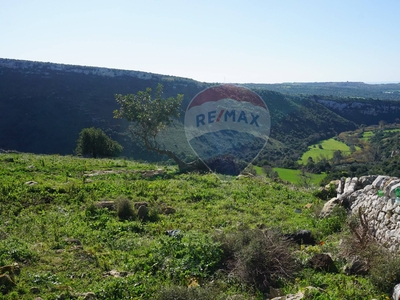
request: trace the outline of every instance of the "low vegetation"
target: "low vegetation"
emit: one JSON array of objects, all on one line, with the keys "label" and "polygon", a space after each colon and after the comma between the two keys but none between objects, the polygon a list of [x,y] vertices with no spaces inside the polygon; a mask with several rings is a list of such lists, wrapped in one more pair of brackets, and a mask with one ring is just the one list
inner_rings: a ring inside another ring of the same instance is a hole
[{"label": "low vegetation", "polygon": [[[264,299],[267,295],[305,292],[307,285],[316,288],[306,293],[324,299],[365,299],[366,295],[380,299],[386,299],[387,287],[382,281],[374,280],[381,271],[377,268],[371,271],[372,277],[347,275],[340,271],[345,263],[340,253],[339,241],[348,230],[345,224],[346,212],[339,209],[331,218],[319,219],[318,212],[324,202],[316,197],[315,190],[277,183],[263,176],[244,176],[228,181],[221,181],[213,174],[178,174],[175,168],[120,159],[98,159],[51,155],[10,154],[0,154],[0,266],[9,266],[1,276],[8,282],[1,285],[0,299],[87,299],[91,297],[97,299]],[[339,271],[335,273],[321,272],[309,267],[308,262],[315,254],[330,252]],[[300,245],[283,238],[301,229],[311,231],[316,241],[315,245]]]}]

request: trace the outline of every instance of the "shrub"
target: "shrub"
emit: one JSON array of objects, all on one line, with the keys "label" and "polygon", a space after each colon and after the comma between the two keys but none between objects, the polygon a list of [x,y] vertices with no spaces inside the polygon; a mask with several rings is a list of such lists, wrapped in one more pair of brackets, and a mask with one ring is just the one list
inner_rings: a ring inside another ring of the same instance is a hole
[{"label": "shrub", "polygon": [[346,224],[346,220],[348,215],[346,209],[341,206],[336,206],[332,211],[329,216],[318,220],[315,225],[316,225],[316,230],[315,234],[317,239],[321,239],[330,235],[336,233],[340,232]]},{"label": "shrub", "polygon": [[270,230],[260,230],[256,229],[252,230],[248,229],[238,232],[222,237],[222,241],[225,257],[225,266],[244,283],[251,285],[263,292],[268,291],[270,287],[278,287],[283,282],[294,278],[294,275],[298,269],[298,265],[295,260],[290,250],[292,243],[284,239],[282,235],[277,232]]},{"label": "shrub", "polygon": [[372,262],[370,270],[370,275],[371,281],[374,286],[381,291],[385,293],[392,293],[394,286],[400,282],[400,257],[391,253],[386,253],[386,255],[375,256]]},{"label": "shrub", "polygon": [[116,209],[118,217],[122,220],[129,220],[134,218],[135,214],[133,209],[132,204],[129,199],[123,198],[118,198],[116,202]]},{"label": "shrub", "polygon": [[153,264],[156,268],[153,269],[154,272],[161,270],[164,276],[177,282],[184,282],[189,278],[204,278],[208,276],[218,267],[222,257],[222,250],[219,243],[212,240],[210,236],[206,234],[197,232],[189,232],[184,234],[180,234],[173,236],[162,236],[159,241],[160,244],[155,251],[153,255],[154,260]]},{"label": "shrub", "polygon": [[101,129],[92,127],[90,128],[85,128],[80,132],[79,137],[77,143],[77,147],[75,151],[78,155],[90,155],[94,158],[97,158],[98,156],[107,157],[111,157],[118,156],[122,153],[123,148],[119,143],[113,140],[104,133]]}]

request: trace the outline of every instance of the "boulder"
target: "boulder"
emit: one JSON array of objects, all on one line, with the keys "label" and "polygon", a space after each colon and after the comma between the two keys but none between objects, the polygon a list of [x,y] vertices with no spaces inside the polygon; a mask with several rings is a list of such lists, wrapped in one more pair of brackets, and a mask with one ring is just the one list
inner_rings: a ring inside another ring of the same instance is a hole
[{"label": "boulder", "polygon": [[346,265],[343,269],[344,273],[347,275],[366,275],[369,273],[369,269],[366,261],[363,260],[357,257],[356,257],[346,264]]},{"label": "boulder", "polygon": [[312,235],[311,231],[307,230],[300,230],[296,232],[291,234],[287,234],[283,235],[289,240],[291,240],[300,245],[304,244],[305,245],[314,245],[317,243]]},{"label": "boulder", "polygon": [[394,287],[393,291],[392,298],[394,300],[400,300],[400,284],[398,284]]},{"label": "boulder", "polygon": [[141,208],[139,207],[142,206],[148,207],[149,205],[149,203],[147,202],[135,202],[134,204],[134,208],[137,209]]},{"label": "boulder", "polygon": [[309,260],[307,265],[312,268],[318,271],[322,271],[334,273],[338,272],[337,268],[334,262],[329,254],[321,253],[322,254],[317,254],[315,255]]},{"label": "boulder", "polygon": [[337,198],[332,198],[332,199],[326,202],[323,207],[319,215],[320,217],[324,218],[330,215],[333,210],[339,203],[339,199]]},{"label": "boulder", "polygon": [[114,210],[116,209],[115,202],[116,201],[100,201],[95,203],[95,207],[100,209],[102,208],[106,208],[110,210]]},{"label": "boulder", "polygon": [[148,219],[149,210],[147,206],[143,205],[141,205],[138,209],[137,215],[138,215],[139,220],[144,221]]}]

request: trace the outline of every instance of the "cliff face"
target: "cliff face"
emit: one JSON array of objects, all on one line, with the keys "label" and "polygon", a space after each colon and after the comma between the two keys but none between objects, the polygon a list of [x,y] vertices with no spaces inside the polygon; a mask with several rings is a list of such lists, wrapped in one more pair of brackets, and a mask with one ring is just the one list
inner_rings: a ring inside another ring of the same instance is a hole
[{"label": "cliff face", "polygon": [[361,101],[347,100],[335,100],[317,99],[316,101],[345,118],[358,124],[372,125],[377,124],[381,121],[385,121],[391,123],[399,121],[400,115],[400,102],[398,101],[365,100]]},{"label": "cliff face", "polygon": [[141,150],[127,137],[123,134],[126,130],[126,122],[113,118],[113,111],[119,107],[113,95],[136,93],[149,87],[155,89],[158,83],[163,83],[165,97],[174,96],[181,92],[189,99],[204,88],[204,84],[188,79],[135,71],[102,68],[4,59],[0,59],[0,149],[49,154],[72,154],[76,146],[76,141],[82,129],[93,126],[103,129],[108,135],[117,140],[126,147],[124,155],[132,157],[134,152],[137,159],[148,159],[148,153],[140,157]]}]

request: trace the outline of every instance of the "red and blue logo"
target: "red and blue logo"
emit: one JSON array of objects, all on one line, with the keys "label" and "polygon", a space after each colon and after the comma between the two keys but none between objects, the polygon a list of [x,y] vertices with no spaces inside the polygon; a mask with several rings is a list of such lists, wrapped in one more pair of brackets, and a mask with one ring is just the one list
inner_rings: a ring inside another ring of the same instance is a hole
[{"label": "red and blue logo", "polygon": [[[208,165],[211,170],[221,173],[237,174],[257,157],[259,153],[265,146],[268,140],[270,131],[270,117],[268,109],[261,97],[254,92],[246,88],[233,85],[221,85],[206,89],[195,96],[188,106],[185,116],[185,133],[188,141],[193,150],[204,163]],[[224,164],[229,165],[231,169],[236,165],[234,173],[232,170],[227,172],[219,166]]]}]

